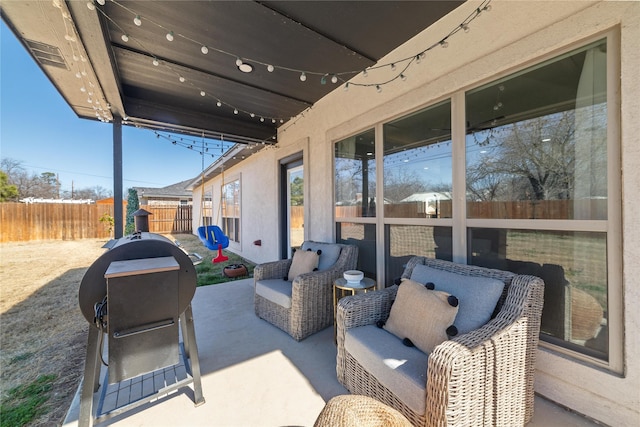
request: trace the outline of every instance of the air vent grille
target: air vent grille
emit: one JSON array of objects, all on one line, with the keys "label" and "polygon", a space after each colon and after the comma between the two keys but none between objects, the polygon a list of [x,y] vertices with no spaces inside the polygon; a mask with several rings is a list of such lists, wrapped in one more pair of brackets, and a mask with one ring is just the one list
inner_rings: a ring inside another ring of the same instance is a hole
[{"label": "air vent grille", "polygon": [[69,69],[58,47],[35,41],[25,39],[25,42],[32,54],[39,63],[65,69]]}]

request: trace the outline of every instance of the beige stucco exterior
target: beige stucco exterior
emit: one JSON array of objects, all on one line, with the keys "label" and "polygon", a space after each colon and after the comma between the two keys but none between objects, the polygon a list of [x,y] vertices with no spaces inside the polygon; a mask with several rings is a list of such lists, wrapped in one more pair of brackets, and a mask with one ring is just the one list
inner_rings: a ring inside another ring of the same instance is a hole
[{"label": "beige stucco exterior", "polygon": [[[373,88],[351,87],[348,92],[339,88],[300,116],[280,128],[277,147],[262,149],[225,173],[225,181],[240,178],[242,187],[242,243],[229,248],[257,263],[279,259],[279,200],[278,177],[280,160],[299,152],[303,153],[305,180],[305,239],[334,241],[333,192],[333,142],[451,96],[455,108],[456,96],[464,91],[605,35],[614,38],[619,52],[608,52],[620,57],[619,70],[610,69],[608,73],[619,72],[620,105],[610,117],[620,123],[611,123],[613,135],[619,138],[621,175],[619,170],[611,171],[621,182],[621,212],[613,212],[622,219],[608,233],[617,236],[609,241],[621,258],[621,271],[613,272],[615,281],[622,284],[609,308],[611,316],[619,316],[622,330],[612,333],[611,338],[620,362],[609,367],[576,357],[569,353],[562,354],[551,347],[540,347],[537,365],[536,391],[548,398],[608,425],[637,425],[640,419],[640,312],[637,308],[640,301],[640,230],[636,225],[640,210],[640,148],[638,141],[640,132],[640,1],[492,1],[492,10],[474,21],[470,33],[453,36],[447,49],[440,48],[430,51],[422,64],[414,66],[407,72],[407,80],[385,85],[380,94]],[[384,58],[381,64],[409,56],[440,39],[463,20],[477,2],[470,1]],[[207,189],[214,187],[213,200],[219,200],[220,176],[206,184]],[[194,188],[194,219],[200,202],[200,188]],[[261,247],[251,243],[261,239]]]}]

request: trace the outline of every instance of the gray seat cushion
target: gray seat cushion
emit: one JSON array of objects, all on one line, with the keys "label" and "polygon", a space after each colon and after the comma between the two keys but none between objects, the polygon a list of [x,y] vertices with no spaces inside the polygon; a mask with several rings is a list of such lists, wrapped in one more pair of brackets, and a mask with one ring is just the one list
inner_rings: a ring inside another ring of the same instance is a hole
[{"label": "gray seat cushion", "polygon": [[256,282],[255,289],[255,293],[279,305],[289,309],[291,308],[292,290],[292,282],[281,279],[264,279]]},{"label": "gray seat cushion", "polygon": [[321,250],[322,251],[319,258],[318,271],[324,271],[330,269],[337,261],[340,255],[341,251],[341,247],[337,244],[331,243],[315,242],[309,241],[305,241],[300,249],[305,251],[309,249],[316,251]]},{"label": "gray seat cushion", "polygon": [[407,347],[394,335],[374,325],[368,325],[351,329],[346,332],[344,347],[346,351],[352,355],[364,369],[375,377],[383,385],[414,411],[418,413],[424,413],[426,404],[426,387],[428,359],[428,355],[413,347]]},{"label": "gray seat cushion", "polygon": [[480,327],[489,321],[505,286],[504,282],[493,278],[467,276],[432,268],[424,265],[416,265],[411,275],[411,279],[422,284],[433,282],[436,290],[446,292],[457,297],[459,301],[458,313],[454,322],[459,334],[467,333]]}]

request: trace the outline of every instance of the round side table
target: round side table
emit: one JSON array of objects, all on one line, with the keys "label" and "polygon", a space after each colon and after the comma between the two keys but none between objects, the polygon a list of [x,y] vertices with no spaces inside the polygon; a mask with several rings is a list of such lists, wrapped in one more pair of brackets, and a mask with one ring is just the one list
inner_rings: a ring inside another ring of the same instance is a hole
[{"label": "round side table", "polygon": [[333,297],[334,319],[334,342],[336,338],[337,328],[336,320],[338,301],[343,297],[349,295],[354,295],[360,292],[365,293],[375,288],[376,282],[372,279],[366,277],[357,283],[349,282],[343,278],[336,279],[333,286]]}]

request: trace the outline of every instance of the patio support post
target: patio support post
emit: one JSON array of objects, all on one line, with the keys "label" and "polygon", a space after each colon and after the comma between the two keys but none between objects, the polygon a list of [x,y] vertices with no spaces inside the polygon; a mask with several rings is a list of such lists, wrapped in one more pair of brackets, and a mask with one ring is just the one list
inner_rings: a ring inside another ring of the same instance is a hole
[{"label": "patio support post", "polygon": [[124,228],[123,221],[123,172],[122,163],[123,159],[122,152],[122,122],[120,117],[114,115],[113,124],[113,163],[114,211],[114,237],[117,239],[123,237],[123,232]]}]

